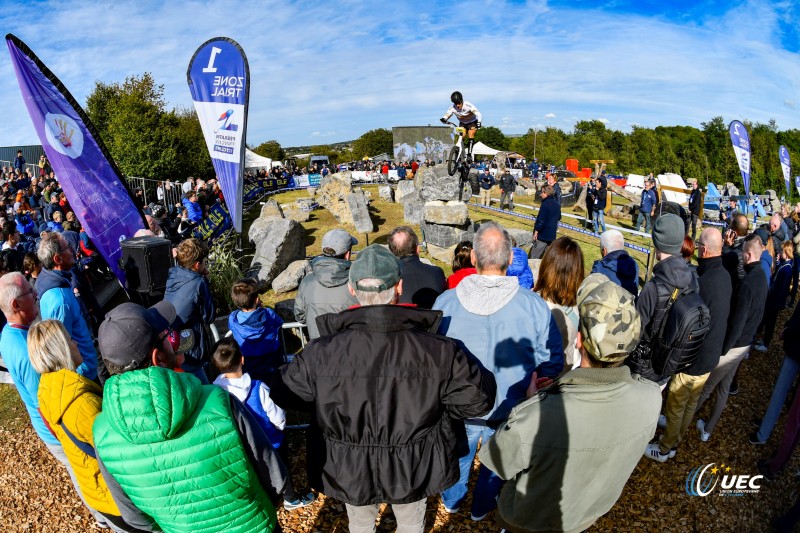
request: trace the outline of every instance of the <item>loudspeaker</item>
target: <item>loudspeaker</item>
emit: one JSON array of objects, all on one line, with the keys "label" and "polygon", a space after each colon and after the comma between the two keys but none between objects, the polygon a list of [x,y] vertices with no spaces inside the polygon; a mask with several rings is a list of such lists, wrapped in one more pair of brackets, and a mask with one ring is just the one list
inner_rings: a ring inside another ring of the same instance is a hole
[{"label": "loudspeaker", "polygon": [[122,252],[122,266],[126,274],[128,292],[132,291],[149,294],[164,293],[170,267],[172,266],[172,249],[170,241],[156,237],[147,236],[127,239],[121,242]]}]

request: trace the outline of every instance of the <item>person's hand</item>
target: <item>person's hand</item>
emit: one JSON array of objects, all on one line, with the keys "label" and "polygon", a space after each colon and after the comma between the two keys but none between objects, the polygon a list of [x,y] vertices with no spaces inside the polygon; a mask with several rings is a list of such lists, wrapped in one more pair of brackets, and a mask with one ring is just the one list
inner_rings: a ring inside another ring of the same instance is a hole
[{"label": "person's hand", "polygon": [[533,236],[533,240],[536,241],[538,240],[538,231],[534,231]]},{"label": "person's hand", "polygon": [[732,230],[727,230],[724,237],[724,241],[727,246],[731,247],[734,245],[735,239],[735,232]]},{"label": "person's hand", "polygon": [[448,123],[446,122],[448,121],[444,118],[440,118],[440,122],[444,124]]},{"label": "person's hand", "polygon": [[540,390],[549,386],[554,382],[552,378],[546,377],[539,378],[538,374],[535,370],[531,376],[531,380],[526,393],[526,398],[530,398],[536,395]]}]

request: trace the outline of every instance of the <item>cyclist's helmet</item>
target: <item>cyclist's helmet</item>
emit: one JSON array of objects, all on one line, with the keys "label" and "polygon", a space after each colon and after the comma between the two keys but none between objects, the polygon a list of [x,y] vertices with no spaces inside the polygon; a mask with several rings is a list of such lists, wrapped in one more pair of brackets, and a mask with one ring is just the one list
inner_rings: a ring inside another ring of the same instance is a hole
[{"label": "cyclist's helmet", "polygon": [[451,98],[451,102],[455,105],[462,104],[463,102],[463,98],[462,94],[458,91],[456,91],[452,93]]}]

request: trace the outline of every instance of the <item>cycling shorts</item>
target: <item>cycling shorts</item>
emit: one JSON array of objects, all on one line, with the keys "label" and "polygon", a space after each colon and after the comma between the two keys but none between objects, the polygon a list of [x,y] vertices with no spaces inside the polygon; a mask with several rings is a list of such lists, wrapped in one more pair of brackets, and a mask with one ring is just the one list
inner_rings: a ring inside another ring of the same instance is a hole
[{"label": "cycling shorts", "polygon": [[473,120],[473,121],[466,123],[460,123],[460,126],[465,128],[467,131],[477,129],[478,120]]}]

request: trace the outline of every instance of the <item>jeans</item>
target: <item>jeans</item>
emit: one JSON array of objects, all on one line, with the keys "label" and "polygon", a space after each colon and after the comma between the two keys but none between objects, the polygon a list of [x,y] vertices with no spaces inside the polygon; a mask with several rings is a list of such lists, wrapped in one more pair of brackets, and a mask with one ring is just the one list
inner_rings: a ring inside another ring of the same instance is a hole
[{"label": "jeans", "polygon": [[[423,533],[424,527],[427,497],[415,502],[404,504],[391,504],[397,525],[396,533]],[[373,533],[377,530],[375,522],[379,512],[379,504],[356,506],[345,503],[348,516],[350,533]]]},{"label": "jeans", "polygon": [[514,209],[513,197],[514,193],[512,192],[502,191],[500,201],[500,207],[502,210],[507,202],[510,210],[513,211]]},{"label": "jeans", "polygon": [[652,228],[652,220],[650,212],[644,212],[640,210],[637,218],[636,227],[637,232],[644,222],[645,227],[644,231],[651,234]]},{"label": "jeans", "polygon": [[[460,477],[456,484],[444,491],[441,496],[445,507],[452,510],[457,509],[462,503],[467,493],[469,477],[479,442],[488,440],[496,431],[487,427],[467,424],[466,429],[469,451],[467,455],[459,458]],[[477,481],[474,488],[471,514],[482,517],[496,507],[496,499],[505,481],[481,464]]]},{"label": "jeans", "polygon": [[787,355],[785,355],[771,397],[770,402],[762,419],[761,425],[757,434],[759,441],[767,441],[776,423],[786,399],[788,393],[795,378],[800,371],[800,363]]},{"label": "jeans", "polygon": [[601,209],[593,212],[594,221],[593,225],[595,233],[601,233],[598,228],[602,228],[602,232],[606,232],[606,226],[604,220],[604,211]]}]

